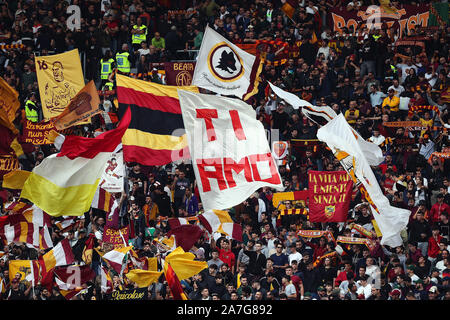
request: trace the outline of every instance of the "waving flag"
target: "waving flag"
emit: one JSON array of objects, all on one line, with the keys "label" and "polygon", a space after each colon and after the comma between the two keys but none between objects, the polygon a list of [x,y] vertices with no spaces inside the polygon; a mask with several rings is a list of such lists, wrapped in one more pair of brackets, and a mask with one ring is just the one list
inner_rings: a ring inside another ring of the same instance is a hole
[{"label": "waving flag", "polygon": [[68,265],[74,263],[74,256],[69,242],[66,238],[61,241],[51,250],[39,258],[40,265],[45,274],[53,270],[55,267]]},{"label": "waving flag", "polygon": [[209,267],[206,261],[199,261],[195,260],[195,255],[190,252],[185,252],[182,247],[177,247],[176,249],[166,256],[164,265],[169,264],[171,265],[179,280],[184,280],[189,278],[199,273],[205,269]]},{"label": "waving flag", "polygon": [[242,202],[252,195],[257,189],[266,186],[283,191],[284,189],[278,169],[270,149],[263,126],[256,118],[256,114],[252,107],[241,100],[204,94],[195,93],[179,90],[180,103],[184,122],[189,143],[189,148],[203,206],[207,210],[230,208]]},{"label": "waving flag", "polygon": [[155,271],[151,271],[139,269],[133,269],[128,272],[125,276],[130,280],[134,282],[138,285],[139,288],[147,287],[151,285],[153,283],[157,282],[162,273],[162,271],[159,272]]},{"label": "waving flag", "polygon": [[136,162],[146,165],[164,165],[179,159],[188,159],[189,155],[182,117],[178,99],[177,88],[193,92],[198,92],[198,88],[193,86],[180,87],[156,84],[151,82],[133,79],[122,75],[116,75],[119,109],[120,117],[129,106],[131,110],[131,122],[122,139],[124,162]]},{"label": "waving flag", "polygon": [[[402,240],[400,236],[400,232],[405,229],[409,221],[410,211],[403,209],[391,206],[389,201],[383,193],[370,166],[372,160],[376,165],[376,154],[364,151],[359,140],[363,140],[354,132],[341,113],[325,125],[320,128],[317,133],[318,139],[326,143],[344,167],[344,168],[352,178],[357,187],[361,190],[370,204],[372,213],[379,228],[383,236],[380,243],[387,246],[396,247],[402,245]],[[376,146],[372,148],[380,148]]]},{"label": "waving flag", "polygon": [[114,199],[113,195],[102,188],[100,186],[96,191],[91,205],[93,209],[94,208],[102,210],[106,212],[110,212]]},{"label": "waving flag", "polygon": [[103,266],[102,265],[100,269],[101,281],[101,292],[104,293],[108,294],[112,292],[113,288],[112,280],[110,275],[108,269]]},{"label": "waving flag", "polygon": [[176,242],[177,246],[181,246],[185,251],[189,251],[195,243],[199,240],[203,233],[203,230],[199,226],[187,224],[188,225],[182,225],[173,229],[170,229],[167,235],[169,238],[174,235]]},{"label": "waving flag", "polygon": [[60,292],[67,300],[69,300],[79,293],[84,288],[81,286],[89,281],[94,281],[95,277],[95,272],[88,266],[77,266],[76,265],[67,267],[57,268],[54,270],[55,280]]},{"label": "waving flag", "polygon": [[257,93],[259,80],[259,75],[262,70],[262,62],[259,58],[248,53],[232,43],[208,26],[207,25],[198,55],[193,77],[192,84],[199,87],[224,95],[233,95],[247,101],[253,95]]},{"label": "waving flag", "polygon": [[111,154],[120,142],[130,122],[131,113],[128,109],[117,128],[103,133],[95,138],[87,138],[79,136],[66,136],[58,154],[53,154],[47,157],[37,166],[33,170],[23,187],[21,197],[28,199],[50,215],[55,216],[80,216],[89,210],[103,170]]},{"label": "waving flag", "polygon": [[55,247],[54,246],[47,226],[46,225],[43,227],[41,227],[39,232],[40,234],[40,240],[39,247],[42,251],[43,250]]},{"label": "waving flag", "polygon": [[0,229],[0,236],[2,236],[6,239],[7,243],[15,243],[22,242],[26,243],[30,247],[39,248],[40,236],[39,231],[39,227],[31,223],[25,222],[20,222],[13,225],[9,224]]},{"label": "waving flag", "polygon": [[127,246],[129,247],[118,248],[110,251],[106,253],[102,256],[103,259],[108,262],[113,269],[120,275],[122,271],[123,261],[128,252],[132,249],[132,246]]}]

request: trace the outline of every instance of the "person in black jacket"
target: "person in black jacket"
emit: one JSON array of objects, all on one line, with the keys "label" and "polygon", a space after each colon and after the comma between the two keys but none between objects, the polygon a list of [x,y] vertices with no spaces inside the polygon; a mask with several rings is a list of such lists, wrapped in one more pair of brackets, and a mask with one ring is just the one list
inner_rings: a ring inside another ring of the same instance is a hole
[{"label": "person in black jacket", "polygon": [[248,272],[254,276],[258,277],[258,278],[262,276],[264,273],[264,269],[266,265],[266,256],[261,252],[263,245],[261,241],[257,241],[254,246],[254,251],[249,251],[247,245],[245,248],[244,253],[249,257]]},{"label": "person in black jacket", "polygon": [[309,261],[306,266],[306,270],[304,272],[303,282],[304,288],[304,292],[316,292],[318,287],[320,284],[320,276],[318,270],[319,269],[314,268],[313,263],[313,261]]},{"label": "person in black jacket", "polygon": [[431,228],[428,222],[424,218],[422,211],[418,210],[416,214],[416,219],[411,222],[408,229],[409,235],[409,241],[417,242],[418,248],[422,251],[422,255],[426,256],[428,247],[428,240],[431,235]]}]

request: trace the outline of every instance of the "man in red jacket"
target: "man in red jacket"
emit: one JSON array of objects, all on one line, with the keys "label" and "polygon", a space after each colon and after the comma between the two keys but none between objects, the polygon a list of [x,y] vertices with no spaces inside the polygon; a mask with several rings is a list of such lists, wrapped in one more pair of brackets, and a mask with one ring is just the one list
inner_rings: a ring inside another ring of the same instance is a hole
[{"label": "man in red jacket", "polygon": [[439,243],[443,237],[440,235],[440,231],[438,226],[433,226],[432,231],[432,236],[429,238],[428,243],[428,259],[432,262],[435,260],[438,255],[440,251]]},{"label": "man in red jacket", "polygon": [[437,197],[437,201],[432,207],[430,211],[431,221],[434,224],[438,222],[439,222],[441,213],[445,211],[448,214],[450,214],[450,206],[444,202],[444,198],[443,194],[438,194]]}]

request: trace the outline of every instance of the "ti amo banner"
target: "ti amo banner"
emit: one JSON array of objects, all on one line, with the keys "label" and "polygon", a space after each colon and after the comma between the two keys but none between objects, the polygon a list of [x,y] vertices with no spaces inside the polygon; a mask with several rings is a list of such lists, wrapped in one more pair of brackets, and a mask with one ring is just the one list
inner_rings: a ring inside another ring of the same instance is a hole
[{"label": "ti amo banner", "polygon": [[129,244],[128,243],[129,238],[128,227],[126,227],[121,229],[105,228],[103,236],[103,242],[112,244],[115,248],[113,249],[122,248]]},{"label": "ti amo banner", "polygon": [[109,300],[147,300],[148,298],[148,292],[147,287],[143,288],[138,288],[130,290],[120,290],[112,292],[110,296],[112,298]]},{"label": "ti amo banner", "polygon": [[166,82],[167,85],[182,86],[189,86],[191,85],[195,67],[196,62],[166,62],[164,65],[165,68]]},{"label": "ti amo banner", "polygon": [[381,25],[385,23],[388,28],[401,29],[399,30],[400,38],[405,30],[409,33],[415,26],[428,27],[429,9],[430,9],[429,4],[420,4],[419,6],[405,5],[398,9],[391,6],[382,4],[383,5],[373,5],[366,7],[361,7],[361,10],[357,11],[355,10],[347,11],[345,7],[332,9],[328,16],[328,22],[330,26],[332,26],[333,31],[342,33],[344,28],[350,29],[353,25],[353,30],[357,30],[360,23],[367,25],[368,29],[375,28],[381,28]]},{"label": "ti amo banner", "polygon": [[315,171],[309,170],[309,214],[311,222],[345,222],[347,219],[347,215],[352,191],[353,183],[349,175],[344,171]]}]

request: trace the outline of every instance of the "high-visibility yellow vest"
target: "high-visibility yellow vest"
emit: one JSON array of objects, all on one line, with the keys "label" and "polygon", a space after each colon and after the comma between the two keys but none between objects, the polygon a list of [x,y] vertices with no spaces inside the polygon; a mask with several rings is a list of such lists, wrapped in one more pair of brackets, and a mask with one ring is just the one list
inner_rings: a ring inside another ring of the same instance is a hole
[{"label": "high-visibility yellow vest", "polygon": [[101,79],[103,80],[107,80],[112,71],[112,64],[114,61],[114,59],[110,58],[109,60],[105,61],[102,59],[100,60],[101,68]]},{"label": "high-visibility yellow vest", "polygon": [[121,53],[117,53],[116,55],[117,69],[121,72],[125,73],[129,73],[131,68],[130,63],[128,59],[129,53],[127,52],[123,52]]},{"label": "high-visibility yellow vest", "polygon": [[[143,34],[133,34],[132,37],[132,44],[139,44],[147,39],[146,38],[147,31]],[[135,25],[134,24],[133,29],[140,29],[138,30],[146,29],[146,26],[144,25],[139,26]]]},{"label": "high-visibility yellow vest", "polygon": [[102,90],[110,91],[114,89],[113,88],[114,84],[111,82],[106,82],[103,87]]},{"label": "high-visibility yellow vest", "polygon": [[28,120],[32,122],[38,122],[38,114],[37,110],[32,109],[29,107],[31,103],[35,108],[36,106],[36,105],[33,101],[29,100],[27,100],[25,106],[25,112],[27,120]]}]

